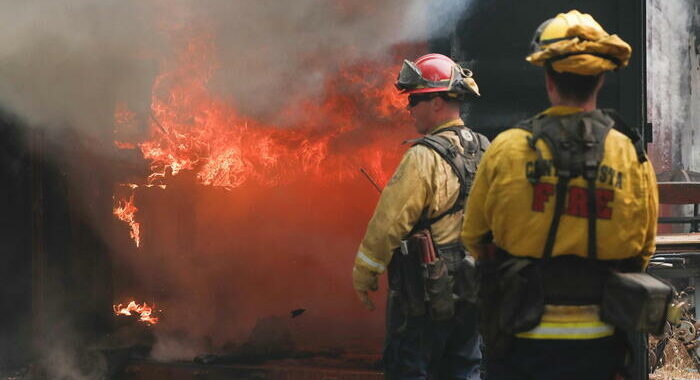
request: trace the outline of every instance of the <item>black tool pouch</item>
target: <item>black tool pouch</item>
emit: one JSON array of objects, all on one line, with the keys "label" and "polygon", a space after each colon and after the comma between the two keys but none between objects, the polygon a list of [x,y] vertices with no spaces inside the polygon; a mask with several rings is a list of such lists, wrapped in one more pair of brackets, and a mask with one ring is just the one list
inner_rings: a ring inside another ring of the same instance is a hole
[{"label": "black tool pouch", "polygon": [[426,314],[425,299],[425,290],[424,273],[423,269],[419,264],[416,257],[404,254],[399,248],[393,252],[392,259],[388,268],[389,280],[389,287],[398,296],[403,314],[407,316],[422,316]]},{"label": "black tool pouch", "polygon": [[454,279],[449,270],[447,262],[440,257],[432,263],[427,264],[426,292],[428,296],[428,306],[431,319],[435,321],[441,321],[448,320],[454,316],[455,308],[455,298],[453,294]]},{"label": "black tool pouch", "polygon": [[668,306],[671,301],[673,290],[669,285],[646,273],[626,273],[612,272],[605,283],[601,308],[601,319],[627,332],[637,332],[659,334],[663,331]]},{"label": "black tool pouch", "polygon": [[498,259],[480,260],[477,267],[477,276],[480,286],[478,297],[478,302],[480,313],[480,329],[489,357],[496,358],[502,357],[507,354],[510,349],[514,335],[519,332],[526,331],[533,328],[540,322],[544,309],[544,294],[542,288],[540,267],[533,260],[503,256]]},{"label": "black tool pouch", "polygon": [[402,304],[404,308],[404,314],[411,317],[422,316],[426,314],[426,291],[425,268],[420,261],[421,259],[414,250],[407,255],[403,255],[400,260],[401,266],[402,282],[400,292],[402,299]]},{"label": "black tool pouch", "polygon": [[455,272],[455,281],[454,292],[458,301],[465,302],[473,304],[477,303],[477,296],[479,289],[479,281],[477,281],[476,264],[474,259],[471,255],[467,254],[458,263]]},{"label": "black tool pouch", "polygon": [[511,257],[504,261],[499,268],[499,286],[501,294],[501,299],[499,307],[499,324],[502,331],[511,335],[532,329],[539,324],[544,310],[544,295],[542,283],[541,267],[530,259]]},{"label": "black tool pouch", "polygon": [[486,354],[489,358],[499,358],[504,356],[508,351],[512,341],[512,336],[504,333],[500,326],[500,315],[501,295],[499,283],[499,260],[491,259],[482,259],[477,264],[477,279],[480,285],[480,290],[478,294],[477,303],[479,314],[479,327],[484,343]]}]

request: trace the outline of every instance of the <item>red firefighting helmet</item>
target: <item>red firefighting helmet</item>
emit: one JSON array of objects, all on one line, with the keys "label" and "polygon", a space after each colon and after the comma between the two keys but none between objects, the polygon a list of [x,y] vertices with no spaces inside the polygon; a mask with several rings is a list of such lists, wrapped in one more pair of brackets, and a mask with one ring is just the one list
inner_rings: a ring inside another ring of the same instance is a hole
[{"label": "red firefighting helmet", "polygon": [[480,96],[477,84],[472,77],[473,75],[471,71],[461,67],[448,57],[440,54],[433,53],[425,55],[419,58],[414,62],[404,60],[404,62],[395,85],[401,93],[412,94],[445,92],[450,96],[457,98],[472,95]]}]

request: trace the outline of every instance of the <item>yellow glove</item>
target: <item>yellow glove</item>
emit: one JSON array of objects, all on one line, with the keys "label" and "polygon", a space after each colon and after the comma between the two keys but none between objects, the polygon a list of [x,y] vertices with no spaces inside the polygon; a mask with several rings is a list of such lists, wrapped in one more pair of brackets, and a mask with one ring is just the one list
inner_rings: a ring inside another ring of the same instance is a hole
[{"label": "yellow glove", "polygon": [[353,269],[353,285],[360,300],[369,310],[374,310],[375,308],[374,304],[369,297],[368,291],[376,291],[378,288],[378,274],[363,267],[355,265]]}]

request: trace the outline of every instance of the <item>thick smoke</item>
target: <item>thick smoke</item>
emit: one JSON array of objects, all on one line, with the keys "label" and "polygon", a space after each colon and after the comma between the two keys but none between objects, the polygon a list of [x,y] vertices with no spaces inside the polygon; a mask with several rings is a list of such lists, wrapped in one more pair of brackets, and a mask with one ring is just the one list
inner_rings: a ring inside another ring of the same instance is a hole
[{"label": "thick smoke", "polygon": [[158,70],[161,58],[172,51],[172,31],[184,28],[200,28],[215,35],[219,63],[211,87],[238,105],[241,112],[255,116],[269,116],[276,107],[322,90],[323,80],[344,64],[384,55],[394,45],[403,42],[420,41],[449,29],[466,5],[466,0],[423,1],[385,0],[380,1],[342,0],[249,1],[183,0],[166,1],[106,0],[97,2],[89,0],[36,1],[6,2],[0,8],[0,20],[9,32],[0,35],[0,103],[5,109],[18,114],[34,126],[69,126],[90,133],[109,131],[115,102],[128,100],[131,107],[141,111],[147,109],[151,83]]},{"label": "thick smoke", "polygon": [[[301,99],[312,100],[323,95],[325,81],[347,65],[383,61],[395,65],[392,49],[402,44],[420,43],[450,30],[469,0],[335,0],[256,1],[178,0],[35,0],[7,2],[0,5],[0,20],[8,33],[0,34],[0,109],[20,116],[28,125],[53,131],[74,130],[62,144],[99,151],[86,167],[84,160],[70,170],[83,171],[69,178],[91,180],[93,172],[109,172],[111,145],[115,106],[124,102],[143,119],[149,112],[152,85],[167,58],[178,52],[187,35],[206,34],[213,36],[217,60],[209,89],[236,106],[238,112],[284,128],[295,123],[276,116],[276,111]],[[160,336],[154,354],[162,359],[191,358],[192,354],[235,339],[246,339],[259,317],[285,315],[290,309],[307,308],[305,315],[289,323],[295,337],[313,344],[353,347],[372,339],[373,347],[381,347],[383,316],[379,313],[358,315],[359,306],[349,285],[351,260],[377,196],[365,182],[348,185],[308,183],[282,189],[249,187],[233,192],[197,186],[193,177],[184,177],[165,190],[139,193],[140,216],[151,250],[134,252],[130,241],[114,247],[119,282],[133,285],[128,289],[116,289],[117,302],[142,295],[161,304],[166,309],[162,327],[168,334]],[[79,340],[65,339],[65,344],[46,347],[47,368],[61,378],[81,378],[75,346]],[[95,223],[101,231],[115,231],[112,219],[96,218]],[[76,198],[80,198],[83,181],[76,181]],[[112,192],[102,187],[94,193]]]},{"label": "thick smoke", "polygon": [[16,113],[30,124],[45,127],[72,127],[97,136],[110,130],[114,103],[117,99],[132,97],[147,99],[151,81],[157,67],[157,58],[162,45],[150,13],[151,9],[136,2],[109,0],[97,2],[86,0],[63,0],[59,1],[38,1],[6,2],[1,6],[0,19],[8,32],[0,35],[0,102],[5,111]]}]

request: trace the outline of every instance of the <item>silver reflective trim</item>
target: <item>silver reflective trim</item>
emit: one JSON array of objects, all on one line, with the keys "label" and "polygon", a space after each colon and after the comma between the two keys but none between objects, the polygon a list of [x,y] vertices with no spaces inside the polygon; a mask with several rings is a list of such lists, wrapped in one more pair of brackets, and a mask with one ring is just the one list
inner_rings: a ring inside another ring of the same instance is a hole
[{"label": "silver reflective trim", "polygon": [[401,240],[400,245],[401,243],[401,251],[403,255],[409,255],[408,242],[407,240]]},{"label": "silver reflective trim", "polygon": [[371,258],[362,252],[358,251],[357,257],[363,262],[369,266],[376,269],[381,272],[385,271],[385,266]]},{"label": "silver reflective trim", "polygon": [[570,337],[601,336],[611,334],[614,332],[614,327],[606,324],[602,324],[597,326],[560,326],[562,327],[544,326],[541,325],[533,329],[517,335],[525,337]]}]

